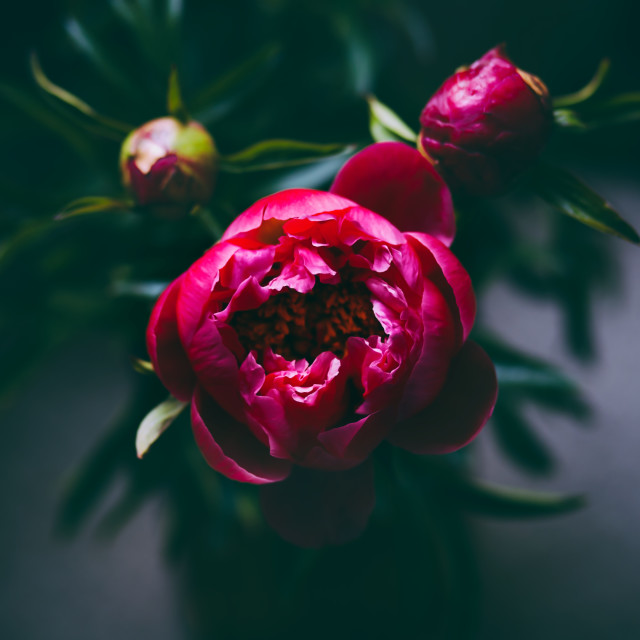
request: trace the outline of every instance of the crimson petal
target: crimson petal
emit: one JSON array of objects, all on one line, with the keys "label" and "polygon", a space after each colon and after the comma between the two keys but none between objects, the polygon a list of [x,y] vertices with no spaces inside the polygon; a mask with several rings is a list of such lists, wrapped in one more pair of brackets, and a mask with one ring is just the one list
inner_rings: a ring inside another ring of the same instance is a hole
[{"label": "crimson petal", "polygon": [[158,376],[167,389],[179,400],[186,402],[190,400],[195,382],[195,377],[184,349],[179,337],[177,323],[176,306],[181,285],[184,278],[184,274],[169,285],[157,301],[152,313],[146,333],[147,349],[153,363],[155,371]]},{"label": "crimson petal", "polygon": [[[452,310],[457,309],[461,324],[461,341],[466,340],[472,328],[475,319],[476,309],[476,300],[469,275],[454,254],[440,242],[427,234],[419,233],[406,233],[409,242],[420,256],[420,245],[427,248],[431,255],[435,260],[451,290],[454,298],[451,302]],[[436,284],[440,285],[443,295],[447,296],[447,286],[436,280]],[[432,278],[434,274],[425,274]]]},{"label": "crimson petal", "polygon": [[346,471],[327,472],[295,467],[291,475],[286,481],[261,488],[261,505],[267,523],[284,539],[298,546],[310,548],[342,544],[357,538],[365,529],[375,503],[372,462],[368,461],[361,465]]},{"label": "crimson petal", "polygon": [[212,468],[233,480],[256,484],[262,484],[281,481],[289,475],[292,463],[271,456],[268,448],[257,440],[246,425],[237,421],[225,411],[198,386],[193,397],[191,416],[192,426],[197,445],[208,463]]},{"label": "crimson petal", "polygon": [[473,342],[467,342],[452,361],[448,376],[444,386],[434,402],[415,416],[399,424],[388,438],[392,444],[419,454],[443,454],[452,452],[462,447],[474,438],[492,414],[497,396],[497,383],[495,370],[492,362],[483,349]]},{"label": "crimson petal", "polygon": [[351,207],[353,203],[334,194],[308,189],[288,189],[268,196],[258,201],[236,218],[227,228],[221,240],[227,240],[239,235],[246,235],[253,231],[258,241],[270,244],[276,242],[282,232],[282,226],[285,221],[292,219],[298,219],[317,218],[325,213],[332,214]]},{"label": "crimson petal", "polygon": [[455,220],[451,195],[445,183],[433,167],[415,148],[400,142],[381,142],[369,146],[355,155],[341,168],[329,191],[345,197],[391,221],[400,231],[420,231],[436,237],[448,246],[453,240],[455,233]]}]

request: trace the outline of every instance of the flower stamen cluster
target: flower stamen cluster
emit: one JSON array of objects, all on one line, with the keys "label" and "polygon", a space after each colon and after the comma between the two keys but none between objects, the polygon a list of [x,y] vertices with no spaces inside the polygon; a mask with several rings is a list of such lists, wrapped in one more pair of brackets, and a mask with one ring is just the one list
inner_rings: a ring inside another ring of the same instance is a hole
[{"label": "flower stamen cluster", "polygon": [[255,349],[259,360],[267,348],[289,360],[301,359],[312,360],[325,351],[329,351],[341,358],[345,355],[347,339],[352,336],[368,338],[374,335],[385,337],[384,330],[374,315],[369,291],[363,283],[346,280],[334,285],[317,282],[311,292],[304,294],[287,287],[256,309],[237,312],[230,321],[247,353]]}]

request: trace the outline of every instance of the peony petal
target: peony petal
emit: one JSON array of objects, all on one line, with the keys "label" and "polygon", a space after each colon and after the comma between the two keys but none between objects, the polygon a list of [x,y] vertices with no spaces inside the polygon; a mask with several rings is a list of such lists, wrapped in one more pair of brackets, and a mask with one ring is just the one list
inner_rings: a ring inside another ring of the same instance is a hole
[{"label": "peony petal", "polygon": [[236,244],[225,242],[218,242],[190,267],[184,275],[184,285],[181,290],[177,303],[178,331],[183,344],[188,347],[193,337],[200,325],[214,288],[220,277],[220,270],[239,248]]},{"label": "peony petal", "polygon": [[348,246],[352,246],[359,240],[373,240],[378,241],[382,240],[386,243],[392,245],[402,245],[406,243],[404,234],[386,218],[364,207],[352,205],[344,214],[340,222],[339,240]]},{"label": "peony petal", "polygon": [[451,244],[455,234],[455,221],[452,200],[448,187],[429,162],[415,148],[400,142],[381,142],[369,146],[355,155],[342,167],[330,189],[332,193],[339,194],[381,215],[393,223],[400,231],[421,231],[435,236],[447,245]]},{"label": "peony petal", "polygon": [[257,248],[240,248],[231,256],[224,266],[220,268],[220,283],[224,288],[235,289],[248,278],[252,276],[257,280],[261,281],[273,265],[275,250],[275,246],[269,245],[268,246]]},{"label": "peony petal", "polygon": [[351,207],[353,203],[337,195],[309,189],[289,189],[271,195],[261,199],[240,215],[231,223],[223,235],[221,240],[226,240],[239,235],[255,235],[257,239],[265,243],[274,244],[281,233],[282,227],[282,222],[291,219],[304,219],[311,218],[324,219],[321,214],[329,212],[336,212]]},{"label": "peony petal", "polygon": [[184,274],[171,283],[159,298],[152,312],[146,334],[147,349],[153,363],[155,371],[162,382],[172,395],[181,401],[188,402],[192,395],[195,382],[195,378],[188,359],[179,337],[176,313],[176,305]]},{"label": "peony petal", "polygon": [[388,439],[392,444],[419,454],[443,454],[452,452],[462,447],[473,439],[491,416],[497,397],[497,382],[494,366],[487,354],[475,343],[467,342],[453,360],[445,385],[438,396],[431,405],[414,417],[398,425],[392,432]]},{"label": "peony petal", "polygon": [[436,285],[427,280],[425,282],[421,313],[422,321],[422,342],[419,355],[403,391],[400,409],[400,419],[409,418],[429,405],[439,393],[446,380],[451,359],[458,349],[456,340],[454,318],[446,299]]},{"label": "peony petal", "polygon": [[246,425],[235,420],[218,405],[201,387],[197,387],[193,397],[191,417],[195,440],[206,461],[212,468],[233,480],[256,484],[262,484],[281,481],[289,475],[292,466],[288,461],[271,457],[268,448],[257,440]]},{"label": "peony petal", "polygon": [[301,547],[314,548],[345,543],[358,537],[365,529],[375,504],[375,494],[373,480],[373,465],[369,461],[348,471],[324,472],[295,467],[289,478],[284,482],[262,487],[260,494],[263,513],[268,524],[284,539]]},{"label": "peony petal", "polygon": [[[395,412],[391,410],[375,412],[355,422],[328,430],[318,435],[318,441],[329,455],[334,456],[336,460],[340,461],[340,468],[346,469],[362,462],[369,456],[388,434],[395,421]],[[312,455],[305,459],[304,464],[318,468],[339,468],[332,465],[325,466],[325,461]]]},{"label": "peony petal", "polygon": [[447,282],[455,299],[451,301],[452,308],[456,308],[459,316],[462,328],[461,343],[466,340],[474,323],[476,311],[476,301],[469,274],[451,251],[439,241],[431,236],[420,233],[407,233],[407,238],[420,257],[421,253],[420,246],[426,247],[437,263],[446,281],[442,282],[435,278],[433,273],[426,275],[436,282],[446,297],[447,295]]}]

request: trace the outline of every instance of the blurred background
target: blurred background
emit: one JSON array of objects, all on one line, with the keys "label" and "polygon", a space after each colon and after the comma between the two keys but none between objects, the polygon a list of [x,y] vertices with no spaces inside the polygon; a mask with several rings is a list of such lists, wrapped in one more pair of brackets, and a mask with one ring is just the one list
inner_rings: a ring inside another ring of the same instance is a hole
[{"label": "blurred background", "polygon": [[[235,530],[220,519],[228,500],[244,525],[256,517],[249,500],[222,484],[209,487],[209,469],[194,462],[198,484],[162,451],[133,472],[131,430],[165,393],[158,383],[133,371],[131,357],[145,358],[143,332],[158,284],[174,278],[213,242],[211,232],[195,218],[176,224],[127,213],[106,213],[53,223],[51,217],[72,199],[90,195],[120,196],[117,162],[120,138],[104,136],[40,91],[29,74],[29,54],[36,50],[46,75],[103,114],[136,125],[164,114],[169,64],[177,64],[186,103],[211,132],[224,155],[266,138],[364,144],[370,141],[365,93],[373,93],[416,129],[423,104],[448,75],[502,41],[518,66],[543,78],[553,95],[572,93],[587,83],[604,56],[613,64],[601,94],[640,91],[640,41],[635,35],[637,7],[627,1],[513,3],[502,0],[483,2],[239,0],[232,3],[194,0],[20,3],[5,9],[1,30],[0,121],[0,289],[0,416],[4,438],[0,453],[2,527],[0,531],[0,636],[13,639],[195,638],[310,637],[398,637],[506,639],[640,637],[637,597],[640,588],[638,422],[640,255],[636,246],[601,235],[549,209],[522,188],[491,203],[462,203],[456,251],[472,274],[479,298],[479,330],[556,368],[568,382],[560,401],[508,395],[509,403],[473,444],[466,460],[477,477],[506,485],[586,495],[588,505],[579,511],[536,519],[463,514],[460,527],[442,530],[454,572],[437,575],[411,551],[422,546],[421,533],[388,517],[390,498],[379,493],[380,509],[364,539],[328,553],[323,573],[316,555],[294,553],[261,534],[227,548]],[[636,228],[640,228],[640,123],[630,122],[586,132],[556,131],[544,157],[580,176]],[[294,169],[220,176],[212,209],[222,226],[257,198],[287,186],[327,187],[344,157]],[[284,590],[282,611],[271,608],[269,575],[294,566],[291,593]],[[199,517],[194,494],[211,490],[222,507],[212,522]],[[188,422],[177,422],[175,440],[190,461]],[[78,476],[95,492],[72,493]],[[88,455],[94,472],[77,475]],[[111,431],[124,414],[132,424]]]}]

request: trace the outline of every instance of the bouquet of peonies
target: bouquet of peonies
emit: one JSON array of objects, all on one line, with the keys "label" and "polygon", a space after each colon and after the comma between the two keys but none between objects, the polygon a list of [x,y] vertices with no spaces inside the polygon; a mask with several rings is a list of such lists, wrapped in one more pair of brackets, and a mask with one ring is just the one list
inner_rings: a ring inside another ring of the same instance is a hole
[{"label": "bouquet of peonies", "polygon": [[[54,114],[51,121],[84,153],[85,138],[78,130],[102,133],[120,144],[120,184],[101,182],[111,195],[78,194],[55,215],[15,229],[1,257],[11,259],[33,240],[54,246],[66,227],[76,248],[84,231],[99,229],[110,249],[88,258],[75,249],[78,265],[93,264],[82,313],[63,308],[80,324],[106,322],[127,344],[138,372],[131,407],[75,475],[64,496],[58,524],[66,532],[78,529],[118,469],[128,478],[125,500],[106,521],[108,529],[151,492],[166,495],[171,557],[186,564],[187,606],[204,631],[238,629],[249,637],[261,626],[257,621],[238,627],[238,614],[219,606],[223,584],[212,584],[207,575],[227,574],[240,558],[250,558],[257,589],[274,614],[269,629],[285,630],[310,614],[312,597],[302,602],[291,594],[309,557],[300,548],[348,548],[358,572],[375,552],[382,568],[377,583],[390,579],[402,595],[420,580],[408,557],[416,557],[437,591],[449,578],[438,572],[443,557],[459,562],[470,555],[465,512],[525,516],[565,513],[582,505],[581,496],[514,491],[477,481],[466,447],[490,420],[506,445],[506,453],[527,469],[545,468],[548,458],[525,419],[524,404],[533,402],[583,419],[587,408],[577,388],[551,366],[510,346],[475,323],[485,283],[499,271],[563,306],[571,319],[578,313],[562,291],[587,291],[610,264],[593,230],[639,243],[638,234],[605,201],[569,173],[540,158],[550,138],[565,130],[594,128],[620,117],[620,102],[596,102],[608,63],[581,92],[554,99],[541,79],[515,66],[501,44],[445,80],[414,118],[419,134],[370,92],[352,92],[354,126],[340,143],[256,138],[255,131],[269,129],[268,114],[279,113],[266,96],[260,122],[247,119],[252,93],[278,65],[282,47],[270,43],[185,102],[176,66],[168,70],[167,110],[136,128],[104,115],[50,79],[33,53],[31,71]],[[592,230],[548,214],[564,243],[550,243],[542,252],[549,263],[586,247],[601,269],[570,269],[539,281],[540,253],[511,251],[522,239],[506,220],[519,215],[518,202],[535,195]],[[590,352],[589,334],[580,327],[567,338],[578,355]],[[450,619],[433,605],[434,627],[447,630]],[[323,108],[326,131],[342,126],[330,108]],[[65,273],[50,284],[53,289],[78,284]],[[253,142],[241,151],[220,153],[248,136]],[[109,175],[116,163],[112,145],[105,153]],[[276,97],[286,111],[290,95],[283,88]],[[398,552],[398,531],[405,533],[407,549]],[[230,123],[228,132],[214,125],[225,114]],[[337,556],[326,556],[330,573]]]}]

